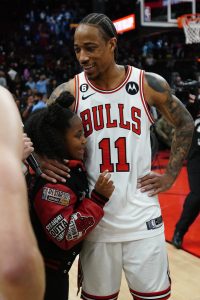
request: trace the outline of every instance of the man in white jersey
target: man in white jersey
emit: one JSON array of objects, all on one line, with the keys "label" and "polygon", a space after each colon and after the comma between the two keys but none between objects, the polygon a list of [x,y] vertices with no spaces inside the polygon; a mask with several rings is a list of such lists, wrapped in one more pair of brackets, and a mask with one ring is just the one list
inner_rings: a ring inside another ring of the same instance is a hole
[{"label": "man in white jersey", "polygon": [[[71,107],[82,119],[87,141],[87,154],[86,165],[91,191],[97,178],[98,174],[106,169],[111,173],[115,186],[115,191],[112,196],[112,200],[104,207],[105,214],[102,220],[85,241],[81,257],[81,261],[83,272],[82,299],[89,300],[117,299],[119,293],[122,270],[124,270],[128,285],[133,298],[137,300],[148,299],[168,299],[170,295],[170,282],[168,274],[168,265],[164,233],[164,228],[157,194],[168,189],[174,182],[182,166],[190,145],[193,131],[193,122],[191,117],[179,100],[172,94],[169,86],[163,78],[155,74],[147,73],[134,67],[118,65],[115,60],[117,48],[117,35],[114,25],[106,15],[93,13],[87,16],[82,20],[75,31],[74,40],[74,51],[83,71],[73,79],[57,87],[50,97],[49,104],[53,102],[62,91],[67,90],[73,94],[76,100]],[[165,173],[161,175],[151,172],[150,126],[154,121],[149,109],[153,104],[175,128],[174,138],[170,157]],[[46,178],[57,180],[64,180],[63,176],[69,176],[66,166],[54,162],[50,164],[42,159],[43,169],[49,169],[46,173]]]},{"label": "man in white jersey", "polygon": [[[30,149],[25,149],[23,154],[23,145],[22,141],[23,137],[21,119],[13,98],[7,89],[0,87],[0,179],[0,235],[1,239],[0,254],[0,300],[42,300],[44,295],[44,266],[31,225],[28,208],[28,203],[25,180],[22,170],[22,158],[25,159]],[[24,148],[27,148],[30,141],[24,137]]]}]

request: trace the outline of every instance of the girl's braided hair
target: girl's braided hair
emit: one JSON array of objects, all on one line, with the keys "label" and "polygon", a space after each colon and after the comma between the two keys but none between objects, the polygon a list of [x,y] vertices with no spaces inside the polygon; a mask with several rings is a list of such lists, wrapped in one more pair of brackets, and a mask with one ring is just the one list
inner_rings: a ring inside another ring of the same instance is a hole
[{"label": "girl's braided hair", "polygon": [[24,127],[25,131],[32,141],[36,153],[43,156],[46,156],[47,158],[61,160],[66,159],[65,136],[66,130],[70,129],[71,125],[70,120],[77,115],[68,108],[74,101],[74,97],[68,92],[63,92],[56,100],[55,102],[48,107],[35,112],[30,116],[26,122]]}]

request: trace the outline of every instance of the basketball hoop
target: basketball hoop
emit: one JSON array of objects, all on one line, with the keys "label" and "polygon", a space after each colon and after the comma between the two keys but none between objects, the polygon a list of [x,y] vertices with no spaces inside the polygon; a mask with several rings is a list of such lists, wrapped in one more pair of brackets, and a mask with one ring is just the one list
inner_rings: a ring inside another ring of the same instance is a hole
[{"label": "basketball hoop", "polygon": [[200,13],[196,13],[198,14],[187,14],[180,16],[182,17],[177,18],[178,27],[184,29],[184,31],[186,39],[186,44],[199,43],[200,43]]}]

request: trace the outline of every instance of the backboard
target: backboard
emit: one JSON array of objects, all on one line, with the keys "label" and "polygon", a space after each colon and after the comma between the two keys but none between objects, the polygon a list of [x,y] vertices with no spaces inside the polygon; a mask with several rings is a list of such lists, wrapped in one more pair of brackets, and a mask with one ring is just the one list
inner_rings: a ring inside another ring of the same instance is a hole
[{"label": "backboard", "polygon": [[200,0],[140,0],[140,18],[141,26],[160,27],[177,27],[177,18],[182,15],[185,14],[189,14],[198,12],[197,9],[200,4]]}]

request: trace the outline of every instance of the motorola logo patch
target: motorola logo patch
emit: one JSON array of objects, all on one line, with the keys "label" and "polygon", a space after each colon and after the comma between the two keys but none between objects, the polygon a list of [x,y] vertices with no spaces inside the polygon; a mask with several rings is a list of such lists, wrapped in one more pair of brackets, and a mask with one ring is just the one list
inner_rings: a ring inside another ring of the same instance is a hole
[{"label": "motorola logo patch", "polygon": [[82,84],[80,87],[80,91],[83,92],[87,92],[88,88],[88,84]]},{"label": "motorola logo patch", "polygon": [[128,82],[126,85],[126,90],[128,94],[134,95],[138,93],[139,89],[139,87],[137,83],[135,82]]}]

